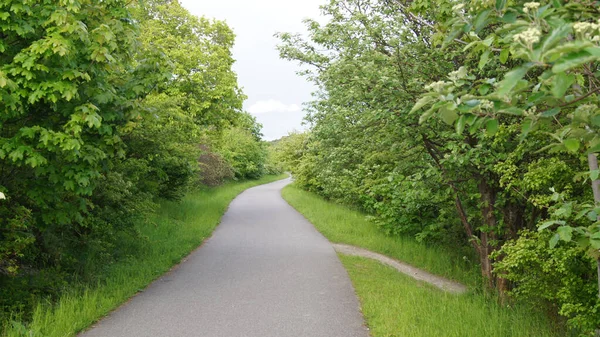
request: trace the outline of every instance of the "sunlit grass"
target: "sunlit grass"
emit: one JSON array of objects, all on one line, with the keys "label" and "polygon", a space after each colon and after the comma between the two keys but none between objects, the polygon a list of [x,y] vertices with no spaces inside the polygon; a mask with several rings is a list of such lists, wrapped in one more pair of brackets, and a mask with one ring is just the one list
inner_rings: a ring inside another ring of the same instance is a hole
[{"label": "sunlit grass", "polygon": [[552,331],[552,324],[546,317],[521,307],[507,307],[498,305],[496,301],[477,294],[453,295],[417,281],[375,261],[362,258],[340,255],[340,259],[348,271],[360,301],[364,317],[370,329],[372,337],[517,337],[541,337],[560,336],[558,332]]},{"label": "sunlit grass", "polygon": [[180,261],[210,236],[233,198],[247,188],[284,178],[285,174],[278,176],[267,176],[255,181],[232,182],[217,188],[198,191],[189,194],[180,202],[163,202],[158,212],[149,221],[137,224],[137,229],[144,239],[140,242],[123,242],[124,249],[129,257],[111,265],[106,269],[106,275],[99,278],[104,280],[95,286],[77,286],[75,290],[63,295],[57,303],[39,303],[35,309],[31,322],[25,323],[15,319],[5,324],[3,336],[28,336],[61,337],[72,336],[85,329],[145,287]]},{"label": "sunlit grass", "polygon": [[478,266],[456,251],[446,248],[425,245],[417,242],[413,239],[386,235],[373,223],[368,221],[365,214],[335,203],[327,201],[315,194],[304,191],[293,185],[289,185],[284,188],[282,195],[290,204],[312,222],[319,231],[332,242],[348,244],[361,247],[392,257],[426,270],[432,273],[462,282],[470,287],[479,287],[481,280]]}]

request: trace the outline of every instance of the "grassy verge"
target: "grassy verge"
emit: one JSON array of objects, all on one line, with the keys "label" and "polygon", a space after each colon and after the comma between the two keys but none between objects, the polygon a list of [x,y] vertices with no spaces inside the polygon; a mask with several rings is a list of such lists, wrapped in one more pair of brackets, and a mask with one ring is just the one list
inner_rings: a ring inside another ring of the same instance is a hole
[{"label": "grassy verge", "polygon": [[62,296],[58,302],[53,304],[43,303],[38,304],[29,323],[24,323],[16,319],[6,323],[3,335],[8,337],[19,336],[31,336],[58,337],[71,336],[83,330],[144,288],[159,276],[165,273],[204,241],[214,230],[231,201],[245,189],[284,178],[285,174],[278,176],[267,176],[255,181],[235,182],[226,184],[217,188],[198,191],[191,193],[180,202],[164,202],[157,213],[153,215],[149,221],[137,224],[137,229],[144,239],[142,242],[125,242],[128,257],[107,267],[102,282],[92,287],[79,285],[74,290]]},{"label": "grassy verge", "polygon": [[341,260],[348,271],[361,302],[362,310],[373,337],[441,337],[548,337],[561,335],[551,329],[552,323],[542,315],[533,314],[526,309],[517,307],[509,308],[499,306],[496,302],[475,294],[465,295],[451,295],[417,281],[375,261],[361,258],[340,255]]},{"label": "grassy verge", "polygon": [[366,220],[365,214],[351,210],[346,207],[327,201],[315,194],[304,191],[293,185],[289,185],[284,188],[282,194],[285,200],[312,222],[319,231],[332,242],[348,244],[365,248],[400,260],[438,275],[459,281],[469,286],[476,287],[480,285],[479,267],[455,251],[449,249],[421,244],[409,238],[387,236],[378,229],[376,225]]}]

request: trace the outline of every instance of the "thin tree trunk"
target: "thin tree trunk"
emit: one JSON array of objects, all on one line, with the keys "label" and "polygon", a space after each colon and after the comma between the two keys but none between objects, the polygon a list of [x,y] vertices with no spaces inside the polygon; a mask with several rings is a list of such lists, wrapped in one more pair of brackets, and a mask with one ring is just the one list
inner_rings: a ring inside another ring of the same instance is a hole
[{"label": "thin tree trunk", "polygon": [[496,284],[496,280],[493,274],[493,269],[490,257],[489,256],[494,249],[493,245],[497,245],[497,235],[496,237],[497,220],[494,213],[494,209],[496,198],[496,193],[492,187],[487,182],[483,176],[479,176],[478,188],[480,193],[482,219],[486,229],[480,234],[482,250],[485,253],[481,255],[482,270],[485,278],[487,278],[487,285],[490,290],[494,289]]},{"label": "thin tree trunk", "polygon": [[[598,163],[598,159],[596,153],[590,153],[588,156],[588,162],[590,171],[599,170]],[[596,179],[597,180],[592,181],[592,186],[595,204],[600,203],[600,180]],[[600,259],[597,259],[597,263],[598,283],[599,292],[598,296],[600,297]],[[596,329],[596,336],[600,336],[600,329]],[[600,215],[597,219],[600,220]]]},{"label": "thin tree trunk", "polygon": [[[489,290],[494,288],[494,281],[491,262],[489,257],[490,249],[488,238],[488,233],[482,231],[479,236],[479,240],[477,240],[473,228],[469,222],[467,215],[460,198],[460,191],[448,177],[447,173],[441,162],[434,144],[428,139],[426,135],[422,134],[425,149],[437,165],[441,172],[446,184],[454,191],[455,205],[469,241],[471,243],[478,254],[482,275]],[[484,220],[490,220],[495,226],[496,220],[493,211],[494,196],[486,204],[491,206],[491,213],[484,209],[483,214]],[[482,199],[490,197],[487,193],[484,197],[482,193]],[[486,183],[485,188],[489,187]]]}]

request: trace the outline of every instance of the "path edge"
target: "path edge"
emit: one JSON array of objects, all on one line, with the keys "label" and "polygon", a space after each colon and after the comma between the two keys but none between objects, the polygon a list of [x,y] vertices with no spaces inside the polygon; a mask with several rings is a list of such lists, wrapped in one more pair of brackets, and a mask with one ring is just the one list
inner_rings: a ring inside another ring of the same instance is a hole
[{"label": "path edge", "polygon": [[357,256],[372,259],[391,267],[400,272],[416,280],[427,283],[439,289],[452,294],[464,294],[468,292],[468,287],[458,282],[436,275],[430,273],[403,262],[381,254],[362,248],[345,244],[331,243],[336,252],[346,255]]}]

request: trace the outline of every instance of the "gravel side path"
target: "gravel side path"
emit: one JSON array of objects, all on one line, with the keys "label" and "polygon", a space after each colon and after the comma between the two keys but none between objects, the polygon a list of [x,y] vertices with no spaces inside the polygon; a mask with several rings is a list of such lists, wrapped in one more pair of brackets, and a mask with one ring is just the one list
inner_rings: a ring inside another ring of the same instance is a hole
[{"label": "gravel side path", "polygon": [[427,272],[400,261],[391,258],[384,255],[361,248],[353,246],[341,244],[333,244],[336,251],[342,254],[363,257],[373,259],[392,267],[401,272],[417,280],[428,283],[440,289],[451,293],[460,294],[467,292],[467,287],[459,283]]},{"label": "gravel side path", "polygon": [[176,268],[156,281],[137,296],[80,336],[85,337],[188,337],[192,336],[221,337],[368,337],[355,293],[346,271],[340,262],[332,246],[308,221],[281,198],[280,190],[289,183],[289,179],[246,190],[234,200],[211,238]]}]

